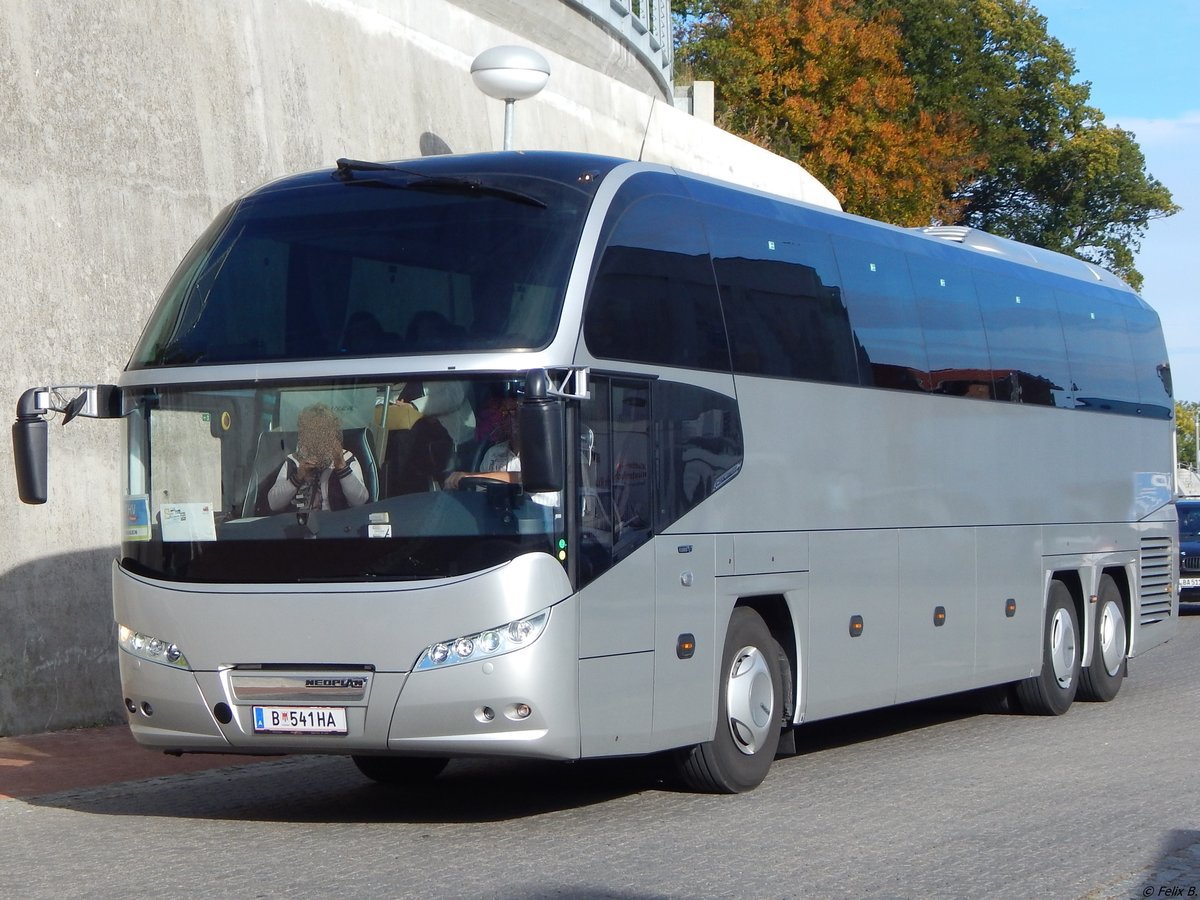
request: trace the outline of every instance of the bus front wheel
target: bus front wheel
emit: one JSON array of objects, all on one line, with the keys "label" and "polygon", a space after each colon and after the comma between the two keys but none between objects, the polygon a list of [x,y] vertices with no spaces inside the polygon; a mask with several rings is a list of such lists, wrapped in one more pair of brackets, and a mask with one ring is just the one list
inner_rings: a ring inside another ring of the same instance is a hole
[{"label": "bus front wheel", "polygon": [[1061,581],[1052,581],[1049,590],[1043,639],[1043,664],[1040,674],[1016,683],[1016,692],[1022,708],[1026,713],[1038,715],[1062,715],[1070,708],[1079,686],[1081,669],[1081,647],[1078,617],[1070,591]]},{"label": "bus front wheel", "polygon": [[1118,693],[1126,672],[1126,657],[1128,650],[1125,610],[1121,593],[1112,577],[1104,574],[1100,581],[1097,593],[1097,609],[1093,631],[1092,661],[1088,668],[1082,672],[1078,699],[1105,702],[1112,700]]},{"label": "bus front wheel", "polygon": [[782,679],[778,646],[760,615],[750,608],[734,609],[726,636],[720,672],[717,725],[714,740],[678,751],[677,768],[685,784],[694,790],[712,793],[738,793],[752,790],[763,781],[775,756],[781,733]]}]

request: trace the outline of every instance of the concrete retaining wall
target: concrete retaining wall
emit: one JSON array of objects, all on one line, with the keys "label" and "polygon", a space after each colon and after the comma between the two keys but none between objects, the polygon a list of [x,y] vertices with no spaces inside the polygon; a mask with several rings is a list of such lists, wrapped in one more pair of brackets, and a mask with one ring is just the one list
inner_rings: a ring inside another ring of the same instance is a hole
[{"label": "concrete retaining wall", "polygon": [[[216,212],[239,194],[278,175],[330,165],[338,156],[392,160],[440,152],[499,148],[504,106],[474,90],[469,74],[470,60],[492,45],[518,43],[538,47],[552,64],[551,83],[539,97],[517,104],[515,143],[518,148],[571,149],[654,159],[828,204],[831,197],[799,168],[675,110],[628,52],[607,32],[558,0],[505,0],[480,14],[480,0],[4,0],[0,8],[0,339],[0,400],[12,409],[23,388],[37,384],[115,381],[162,286],[178,261]],[[17,501],[9,441],[0,441],[0,514],[7,528],[0,546],[0,736],[122,719],[110,601],[110,567],[118,539],[121,477],[117,423],[77,420],[66,428],[50,423],[50,503],[28,508]],[[538,34],[554,36],[557,46],[537,45]]]}]

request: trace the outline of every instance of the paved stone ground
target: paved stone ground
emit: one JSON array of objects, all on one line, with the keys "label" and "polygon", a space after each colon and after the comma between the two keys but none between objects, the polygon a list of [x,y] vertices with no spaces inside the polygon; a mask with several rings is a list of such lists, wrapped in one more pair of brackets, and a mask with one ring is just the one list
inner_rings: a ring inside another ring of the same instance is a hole
[{"label": "paved stone ground", "polygon": [[309,756],[269,760],[163,756],[136,747],[121,728],[0,740],[0,792],[18,798],[0,801],[0,896],[34,898],[204,896],[241,897],[532,897],[637,898],[680,897],[1084,898],[1094,900],[1200,896],[1200,784],[1193,754],[1200,728],[1200,616],[1188,615],[1176,640],[1134,661],[1131,677],[1113,704],[1079,704],[1062,718],[981,715],[954,704],[930,704],[812,724],[801,730],[801,755],[779,761],[759,790],[732,798],[680,794],[659,779],[652,762],[612,761],[572,765],[458,760],[429,788],[400,794],[369,784],[347,760]]},{"label": "paved stone ground", "polygon": [[139,747],[125,725],[0,738],[0,800],[35,797],[69,790],[185,773],[261,761],[259,757],[206,755],[197,754],[175,757]]}]

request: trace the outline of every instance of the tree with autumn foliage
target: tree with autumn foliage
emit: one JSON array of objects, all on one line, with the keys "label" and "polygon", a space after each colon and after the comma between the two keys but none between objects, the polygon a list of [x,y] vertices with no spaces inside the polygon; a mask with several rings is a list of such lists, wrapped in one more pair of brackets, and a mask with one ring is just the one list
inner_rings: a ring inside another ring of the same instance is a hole
[{"label": "tree with autumn foliage", "polygon": [[1090,86],[1077,82],[1073,54],[1046,32],[1046,21],[1027,0],[691,0],[676,5],[677,63],[682,70],[716,81],[719,124],[802,165],[836,194],[847,210],[900,224],[965,224],[1099,263],[1140,287],[1134,256],[1149,221],[1178,211],[1167,188],[1146,173],[1144,159],[1132,133],[1106,125],[1102,113],[1088,104]]},{"label": "tree with autumn foliage", "polygon": [[982,162],[972,147],[972,131],[960,116],[918,109],[914,104],[913,88],[895,48],[901,43],[897,14],[888,10],[866,21],[855,15],[855,0],[791,0],[787,2],[731,1],[696,4],[681,55],[684,64],[718,83],[719,125],[783,156],[796,160],[831,190],[849,211],[901,224],[915,225],[958,216],[962,204],[952,190]]}]

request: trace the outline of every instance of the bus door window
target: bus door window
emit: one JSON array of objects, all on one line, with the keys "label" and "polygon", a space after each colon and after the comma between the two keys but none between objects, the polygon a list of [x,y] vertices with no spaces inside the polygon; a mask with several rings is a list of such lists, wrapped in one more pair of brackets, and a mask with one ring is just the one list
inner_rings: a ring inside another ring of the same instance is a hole
[{"label": "bus door window", "polygon": [[651,532],[649,389],[645,382],[619,382],[595,377],[591,385],[592,397],[581,405],[579,503],[580,512],[579,573],[581,586],[590,582],[649,539]]},{"label": "bus door window", "polygon": [[649,419],[650,408],[649,391],[645,384],[618,384],[613,385],[613,445],[612,490],[614,519],[613,552],[614,563],[619,561],[651,537],[650,446]]}]

